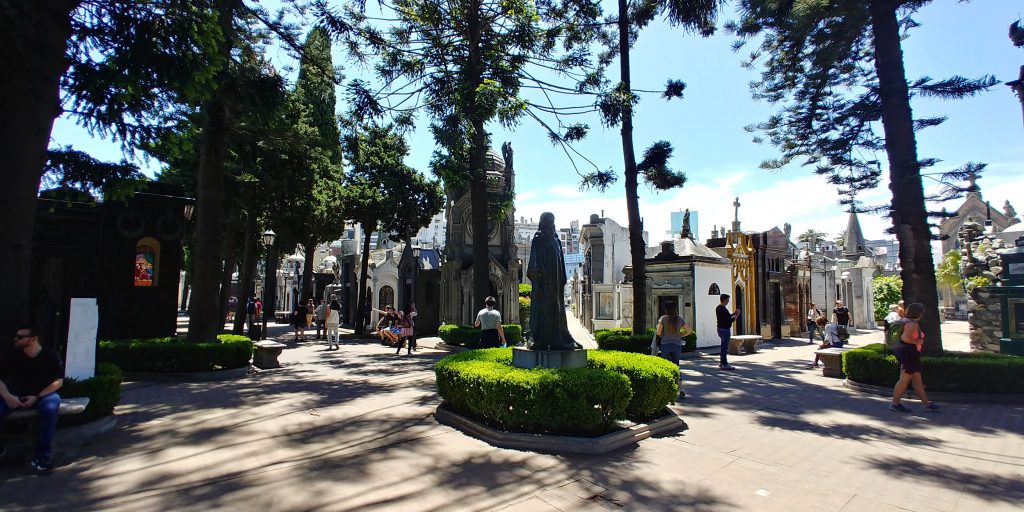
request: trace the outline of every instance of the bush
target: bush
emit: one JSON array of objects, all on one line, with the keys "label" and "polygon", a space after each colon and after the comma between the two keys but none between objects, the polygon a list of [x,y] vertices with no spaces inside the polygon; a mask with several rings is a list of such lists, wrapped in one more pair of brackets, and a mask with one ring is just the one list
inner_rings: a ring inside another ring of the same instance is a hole
[{"label": "bush", "polygon": [[237,368],[248,366],[253,350],[253,343],[248,337],[228,334],[218,335],[216,342],[193,343],[178,337],[100,341],[96,360],[113,363],[126,372],[198,372]]},{"label": "bush", "polygon": [[529,320],[531,309],[531,299],[528,297],[524,297],[520,296],[518,300],[519,300],[519,317],[520,325],[525,330],[529,324]]},{"label": "bush", "polygon": [[[630,329],[615,328],[617,329],[598,330],[594,333],[599,349],[636,353],[649,354],[651,341],[654,333],[654,329],[649,329],[647,335],[632,335]],[[693,332],[683,338],[683,352],[696,351],[697,334]]]},{"label": "bush", "polygon": [[519,297],[523,297],[530,298],[532,290],[532,285],[528,284],[518,284],[518,293]]},{"label": "bush", "polygon": [[902,290],[903,284],[900,276],[879,276],[872,279],[872,284],[874,317],[876,321],[881,321],[889,312],[889,306],[896,304],[902,299]]},{"label": "bush", "polygon": [[95,376],[89,379],[79,380],[65,377],[63,385],[58,392],[62,398],[89,397],[90,401],[83,414],[60,417],[59,426],[70,426],[86,423],[112,414],[115,407],[119,404],[121,384],[123,380],[123,374],[117,366],[109,363],[99,363],[96,367]]},{"label": "bush", "polygon": [[[922,357],[922,370],[928,390],[943,392],[1024,394],[1024,357],[987,353],[970,353],[948,352],[939,357]],[[848,351],[843,354],[843,371],[852,381],[887,387],[895,385],[899,376],[899,368],[895,356],[881,344],[874,344]]]},{"label": "bush", "polygon": [[[460,326],[452,324],[442,324],[438,330],[438,336],[447,344],[460,346],[475,349],[480,347],[480,329],[468,326]],[[502,324],[506,340],[509,345],[514,345],[519,344],[522,340],[522,326],[515,324]]]},{"label": "bush", "polygon": [[633,394],[626,411],[627,418],[639,422],[649,420],[660,415],[666,404],[674,402],[679,393],[680,370],[677,366],[662,358],[639,354],[600,350],[588,352],[588,363],[590,367],[610,370],[625,375],[629,380]]},{"label": "bush", "polygon": [[632,396],[630,381],[625,375],[610,370],[594,368],[564,369],[520,369],[511,366],[511,349],[487,349],[455,354],[444,358],[434,366],[439,393],[453,409],[475,416],[496,428],[508,431],[570,435],[599,435],[611,430],[613,421],[623,417]]}]

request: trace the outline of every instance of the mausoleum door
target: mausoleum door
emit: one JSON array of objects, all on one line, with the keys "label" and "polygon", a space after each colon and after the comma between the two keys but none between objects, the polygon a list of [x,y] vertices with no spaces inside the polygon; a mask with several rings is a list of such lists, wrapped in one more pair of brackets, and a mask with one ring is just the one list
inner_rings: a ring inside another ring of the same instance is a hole
[{"label": "mausoleum door", "polygon": [[735,297],[733,297],[733,305],[734,311],[738,306],[740,309],[740,313],[736,318],[734,323],[736,335],[746,335],[745,320],[745,316],[747,312],[745,309],[745,300],[744,291],[742,287],[737,286],[735,292]]}]

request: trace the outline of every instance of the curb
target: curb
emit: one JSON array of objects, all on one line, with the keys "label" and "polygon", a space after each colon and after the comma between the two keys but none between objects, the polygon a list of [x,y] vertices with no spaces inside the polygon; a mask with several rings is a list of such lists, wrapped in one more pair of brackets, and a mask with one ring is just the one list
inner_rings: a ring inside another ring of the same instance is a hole
[{"label": "curb", "polygon": [[496,447],[538,452],[554,453],[603,454],[623,447],[630,446],[650,437],[683,429],[686,425],[676,411],[669,407],[665,409],[667,416],[647,424],[636,424],[605,435],[591,438],[553,435],[506,432],[499,431],[461,414],[448,407],[446,402],[442,402],[434,412],[435,420]]},{"label": "curb", "polygon": [[[1018,394],[963,393],[934,392],[928,391],[929,398],[938,402],[961,403],[1015,404],[1024,404],[1024,395]],[[843,381],[844,387],[867,394],[890,397],[894,394],[892,388],[856,382],[848,378]],[[904,398],[916,399],[912,389],[908,388]]]},{"label": "curb", "polygon": [[244,367],[206,372],[126,372],[124,375],[124,382],[152,381],[169,382],[201,382],[216,381],[242,378],[252,373],[252,366],[246,366]]}]

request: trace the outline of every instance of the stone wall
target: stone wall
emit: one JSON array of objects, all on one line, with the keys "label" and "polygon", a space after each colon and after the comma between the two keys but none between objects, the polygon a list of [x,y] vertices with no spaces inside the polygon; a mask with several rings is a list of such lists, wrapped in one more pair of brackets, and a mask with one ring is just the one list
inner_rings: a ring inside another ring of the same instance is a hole
[{"label": "stone wall", "polygon": [[992,293],[989,287],[978,287],[971,292],[968,301],[968,309],[969,337],[972,350],[1000,352],[999,339],[1003,336],[1001,318],[1001,301],[999,296]]}]

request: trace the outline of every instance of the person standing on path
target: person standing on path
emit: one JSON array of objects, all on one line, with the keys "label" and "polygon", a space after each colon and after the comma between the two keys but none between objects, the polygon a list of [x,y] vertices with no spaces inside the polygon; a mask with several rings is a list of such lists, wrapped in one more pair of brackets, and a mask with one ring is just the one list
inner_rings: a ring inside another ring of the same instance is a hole
[{"label": "person standing on path", "polygon": [[326,333],[329,349],[340,349],[340,340],[339,327],[341,315],[341,306],[334,295],[331,295],[331,302],[326,306],[325,323]]},{"label": "person standing on path", "polygon": [[815,335],[819,333],[819,328],[817,322],[818,318],[824,317],[822,311],[812,303],[806,317],[807,327],[809,334],[809,339],[808,344],[813,344]]},{"label": "person standing on path", "polygon": [[896,322],[903,318],[899,312],[899,305],[895,304],[890,306],[890,311],[884,319],[884,332],[888,333],[891,325]]},{"label": "person standing on path", "polygon": [[729,365],[727,357],[732,325],[741,312],[739,305],[735,308],[733,313],[730,314],[727,307],[731,297],[727,294],[721,294],[720,299],[720,305],[716,307],[717,327],[717,331],[721,340],[720,355],[720,363],[719,368],[725,370],[734,370],[735,368]]},{"label": "person standing on path", "polygon": [[[38,432],[36,438],[35,457],[31,462],[31,466],[37,473],[52,470],[52,445],[55,437],[61,399],[57,391],[62,387],[64,366],[60,356],[56,351],[40,346],[37,328],[29,326],[23,326],[16,331],[14,338],[14,350],[6,357],[0,367],[0,425],[10,412],[23,408],[35,408],[38,412]],[[0,445],[0,457],[6,451]]]},{"label": "person standing on path", "polygon": [[306,305],[305,326],[306,329],[313,327],[315,320],[316,315],[315,312],[315,305],[313,299],[309,298]]},{"label": "person standing on path", "polygon": [[247,301],[246,308],[246,314],[247,328],[249,332],[251,332],[255,323],[257,317],[256,304],[256,297],[254,296]]},{"label": "person standing on path", "polygon": [[326,321],[327,305],[323,299],[319,303],[314,310],[316,326],[316,339],[319,340],[323,339],[326,340],[327,336],[325,321]]},{"label": "person standing on path", "polygon": [[900,378],[895,386],[892,401],[888,409],[893,411],[910,412],[910,409],[900,403],[908,387],[912,383],[915,395],[923,402],[925,411],[935,411],[940,408],[928,399],[925,390],[921,373],[921,366],[920,347],[923,346],[925,336],[920,327],[919,322],[924,314],[924,305],[920,303],[911,303],[906,310],[906,317],[899,345],[894,351],[897,360],[900,366]]},{"label": "person standing on path", "polygon": [[396,355],[399,354],[404,344],[407,348],[407,353],[410,354],[414,349],[415,340],[414,339],[414,319],[417,314],[413,303],[408,303],[403,311],[402,318],[400,324],[400,336],[397,345]]},{"label": "person standing on path", "polygon": [[506,343],[505,337],[501,322],[501,313],[493,308],[496,302],[495,297],[489,296],[485,300],[485,308],[479,311],[474,322],[474,326],[481,329],[481,335],[480,348],[497,348]]},{"label": "person standing on path", "polygon": [[852,319],[850,310],[844,306],[843,300],[836,300],[835,307],[832,312],[832,322],[838,325],[841,333],[848,334],[848,327],[850,326]]},{"label": "person standing on path", "polygon": [[687,336],[690,332],[684,319],[678,315],[677,305],[673,304],[666,304],[666,315],[659,318],[656,331],[656,335],[661,337],[661,356],[677,366],[678,366],[682,351],[683,342],[682,337]]}]

